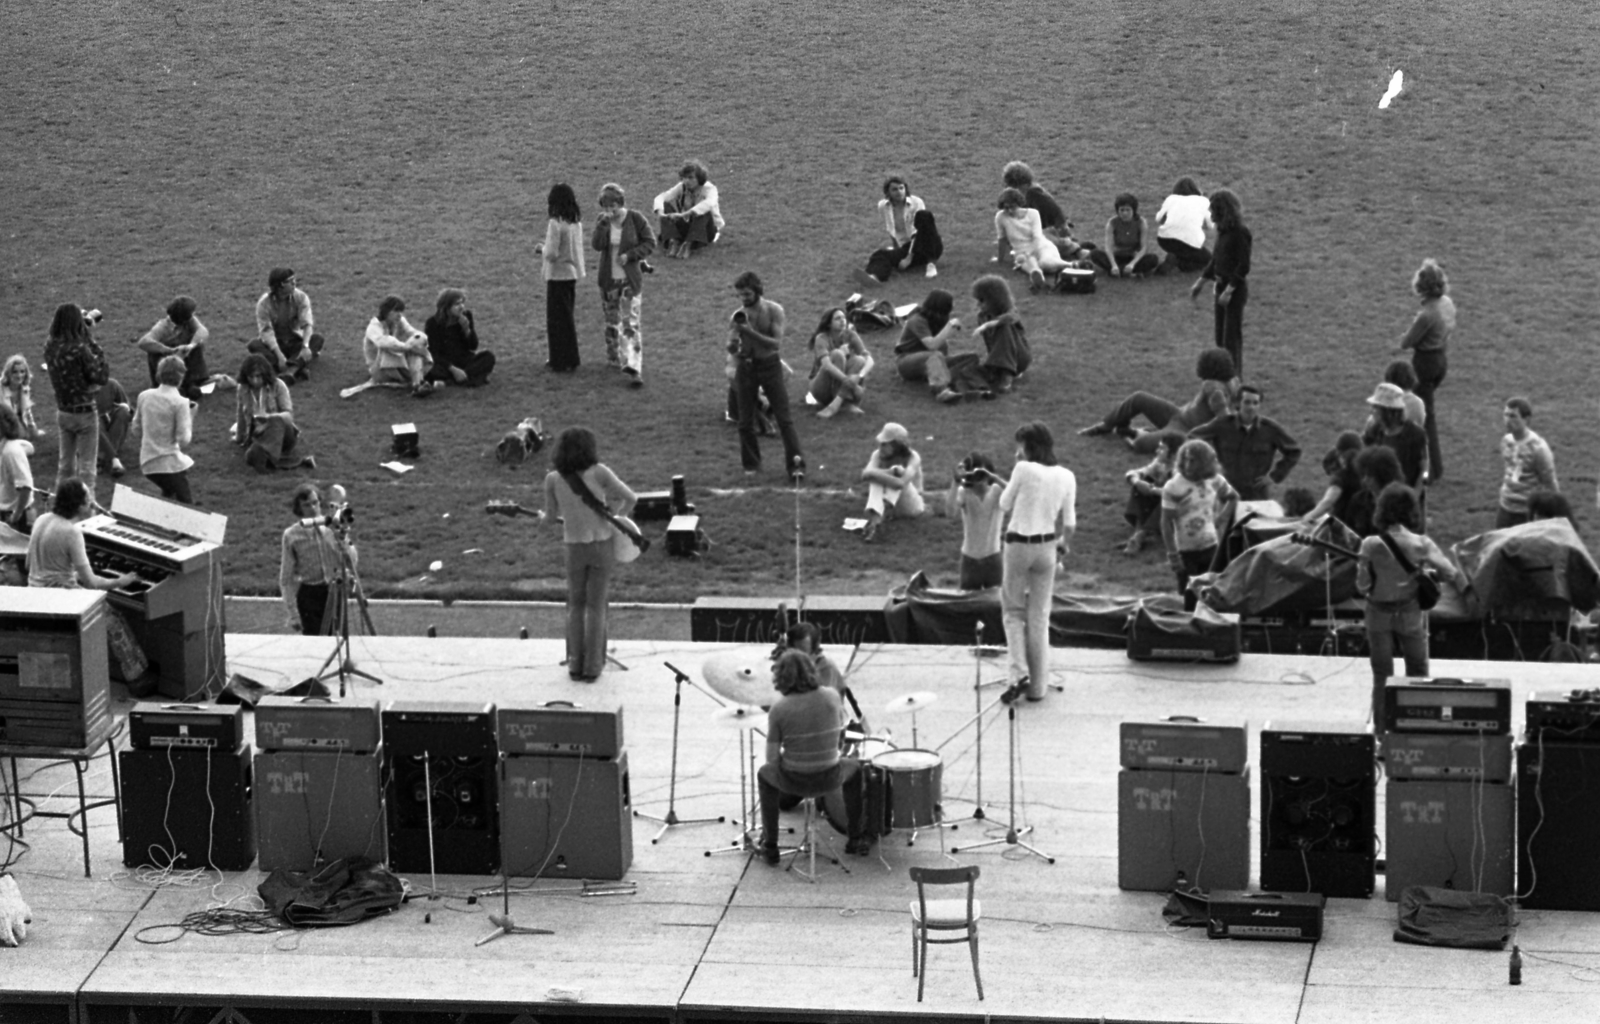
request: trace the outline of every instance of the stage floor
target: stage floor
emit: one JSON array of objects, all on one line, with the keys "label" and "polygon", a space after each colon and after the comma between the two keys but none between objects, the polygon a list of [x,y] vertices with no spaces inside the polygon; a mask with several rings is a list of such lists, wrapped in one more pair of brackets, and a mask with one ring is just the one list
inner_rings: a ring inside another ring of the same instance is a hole
[{"label": "stage floor", "polygon": [[[1253,767],[1262,725],[1274,719],[1346,721],[1364,713],[1370,678],[1364,660],[1248,655],[1234,666],[1136,664],[1115,651],[1055,649],[1049,698],[1019,710],[1018,819],[1054,864],[1010,846],[949,856],[940,847],[972,845],[1007,822],[1006,721],[995,686],[984,686],[982,793],[989,820],[882,841],[878,857],[846,858],[850,873],[824,866],[817,885],[741,855],[705,856],[734,839],[733,824],[679,825],[653,844],[657,823],[634,819],[633,895],[589,898],[557,892],[513,898],[516,922],[553,929],[555,936],[512,935],[474,946],[491,928],[484,903],[413,901],[394,914],[347,929],[215,936],[159,930],[139,941],[134,934],[255,889],[259,872],[228,873],[222,883],[149,890],[125,872],[112,808],[89,813],[95,877],[84,879],[79,841],[59,820],[29,823],[30,853],[13,869],[36,918],[23,947],[0,950],[0,1021],[34,1003],[42,1019],[129,1020],[128,1005],[303,1008],[301,1019],[336,1020],[340,1011],[396,1010],[691,1020],[1027,1019],[1345,1024],[1352,1021],[1593,1020],[1600,1009],[1600,915],[1524,910],[1517,937],[1526,957],[1521,988],[1507,986],[1507,953],[1409,947],[1391,941],[1396,906],[1382,898],[1330,899],[1321,943],[1208,941],[1202,929],[1169,930],[1161,916],[1164,895],[1117,888],[1118,724],[1178,714],[1249,721]],[[634,809],[660,815],[668,806],[675,664],[695,679],[683,692],[676,810],[681,819],[740,815],[739,733],[711,721],[717,703],[699,686],[702,662],[729,646],[620,642],[614,667],[592,686],[567,680],[559,641],[380,638],[356,639],[355,662],[385,681],[359,690],[383,698],[489,701],[570,699],[590,707],[623,706]],[[915,717],[917,746],[943,749],[945,814],[968,815],[980,791],[974,732],[975,682],[998,683],[1004,662],[959,648],[880,646],[856,650],[848,676],[874,731],[890,728],[898,745],[912,746],[913,719],[883,711],[895,697],[931,690],[939,699]],[[979,864],[985,1001],[978,1001],[965,947],[931,947],[925,1001],[919,1005],[909,962],[909,865]],[[315,672],[330,648],[328,639],[229,634],[229,668],[274,686]],[[1512,679],[1518,711],[1528,691],[1596,686],[1594,668],[1545,664],[1438,662],[1434,673]],[[70,769],[22,761],[22,790],[59,810],[75,792]],[[109,764],[103,755],[92,763],[91,791],[110,794]],[[439,888],[460,893],[494,879],[450,877]],[[1251,881],[1260,783],[1253,777]],[[765,665],[766,648],[746,648],[752,664]],[[561,989],[582,991],[578,1003],[557,1000]],[[574,885],[545,879],[535,892]],[[842,666],[853,652],[830,651]]]}]

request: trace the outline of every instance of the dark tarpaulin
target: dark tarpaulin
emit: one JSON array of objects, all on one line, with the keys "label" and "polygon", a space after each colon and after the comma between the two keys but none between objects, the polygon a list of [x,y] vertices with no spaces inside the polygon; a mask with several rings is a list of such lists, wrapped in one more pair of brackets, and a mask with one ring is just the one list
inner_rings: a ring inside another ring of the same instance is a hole
[{"label": "dark tarpaulin", "polygon": [[1427,886],[1409,886],[1404,889],[1397,906],[1397,926],[1393,934],[1394,942],[1458,948],[1499,950],[1505,947],[1515,922],[1510,904],[1500,896]]},{"label": "dark tarpaulin", "polygon": [[[904,585],[891,591],[885,614],[888,630],[893,643],[960,645],[973,644],[977,624],[982,621],[984,644],[1005,644],[998,587],[974,592],[932,587],[924,573],[919,571]],[[1123,648],[1127,642],[1127,622],[1141,603],[1181,611],[1181,599],[1171,594],[1152,597],[1108,597],[1055,594],[1050,619],[1050,642],[1052,646]]]},{"label": "dark tarpaulin", "polygon": [[[1355,597],[1356,564],[1353,558],[1329,554],[1323,549],[1295,542],[1290,536],[1280,536],[1245,550],[1209,583],[1200,585],[1199,592],[1205,603],[1214,610],[1258,617],[1278,616],[1323,609]],[[1353,552],[1359,548],[1360,538],[1338,521],[1329,517],[1309,532],[1312,537]]]},{"label": "dark tarpaulin", "polygon": [[1600,604],[1600,570],[1579,536],[1566,519],[1551,519],[1490,531],[1459,542],[1451,551],[1471,581],[1475,617],[1511,620],[1565,619],[1570,608],[1587,614]]}]

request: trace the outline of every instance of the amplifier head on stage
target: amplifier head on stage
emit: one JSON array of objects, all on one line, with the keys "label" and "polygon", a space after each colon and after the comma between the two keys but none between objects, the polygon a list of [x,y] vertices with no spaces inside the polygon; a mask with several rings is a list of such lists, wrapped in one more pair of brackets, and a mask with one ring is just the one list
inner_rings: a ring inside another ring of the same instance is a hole
[{"label": "amplifier head on stage", "polygon": [[137,750],[155,750],[165,748],[200,748],[222,753],[233,753],[243,746],[243,710],[242,705],[142,702],[135,705],[128,715],[131,748]]},{"label": "amplifier head on stage", "polygon": [[354,753],[369,753],[377,749],[382,740],[378,700],[357,698],[335,700],[330,698],[269,695],[258,701],[255,712],[256,747],[264,751],[320,751]]}]

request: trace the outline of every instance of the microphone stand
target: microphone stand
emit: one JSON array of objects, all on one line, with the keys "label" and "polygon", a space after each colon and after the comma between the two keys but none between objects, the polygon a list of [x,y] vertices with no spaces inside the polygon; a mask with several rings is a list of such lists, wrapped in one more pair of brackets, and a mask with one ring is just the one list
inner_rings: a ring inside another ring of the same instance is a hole
[{"label": "microphone stand", "polygon": [[675,793],[681,711],[681,699],[683,684],[689,681],[687,674],[669,662],[662,662],[675,675],[674,713],[671,761],[671,770],[669,778],[669,806],[665,816],[656,816],[634,809],[633,816],[661,823],[661,827],[650,842],[655,845],[667,831],[676,826],[704,823],[721,823],[726,821],[725,815],[713,818],[679,819],[675,809]]},{"label": "microphone stand", "polygon": [[376,636],[365,596],[349,545],[349,526],[344,523],[336,523],[334,528],[341,564],[330,588],[329,601],[324,613],[323,633],[339,636],[335,646],[314,677],[319,684],[337,675],[340,699],[345,697],[347,680],[354,675],[381,686],[381,679],[356,667],[351,654],[349,600],[354,595],[367,636]]},{"label": "microphone stand", "polygon": [[982,679],[982,660],[984,625],[981,620],[976,623],[974,652],[975,664],[974,692],[975,696],[975,715],[935,749],[936,753],[941,750],[970,726],[977,725],[975,742],[976,758],[976,793],[973,812],[968,816],[940,821],[937,827],[957,829],[960,822],[972,820],[983,821],[987,817],[982,793],[983,779],[983,754],[982,737],[987,727],[982,722],[983,716],[1001,702],[997,696],[987,707],[983,704],[982,690],[987,686],[997,686],[1004,685],[1001,680],[985,683]]},{"label": "microphone stand", "polygon": [[1008,709],[1009,725],[1009,773],[1010,777],[1009,810],[1009,824],[1004,837],[960,848],[951,847],[950,853],[969,852],[996,846],[1017,847],[1051,864],[1055,864],[1055,858],[1022,841],[1021,837],[1029,834],[1034,830],[1031,824],[1018,829],[1016,822],[1016,784],[1019,756],[1017,750],[1017,722],[1015,705],[1009,705]]}]

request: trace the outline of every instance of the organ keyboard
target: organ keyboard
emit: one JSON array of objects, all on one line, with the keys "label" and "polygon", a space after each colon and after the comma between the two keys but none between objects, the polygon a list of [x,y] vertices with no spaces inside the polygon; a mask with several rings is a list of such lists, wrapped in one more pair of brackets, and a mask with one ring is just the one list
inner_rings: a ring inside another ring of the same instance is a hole
[{"label": "organ keyboard", "polygon": [[219,692],[226,676],[223,643],[222,584],[222,550],[227,518],[144,494],[120,484],[115,487],[110,511],[81,523],[90,564],[101,575],[137,574],[138,580],[107,592],[113,607],[122,612],[139,639],[157,675],[159,693],[176,698]]}]

